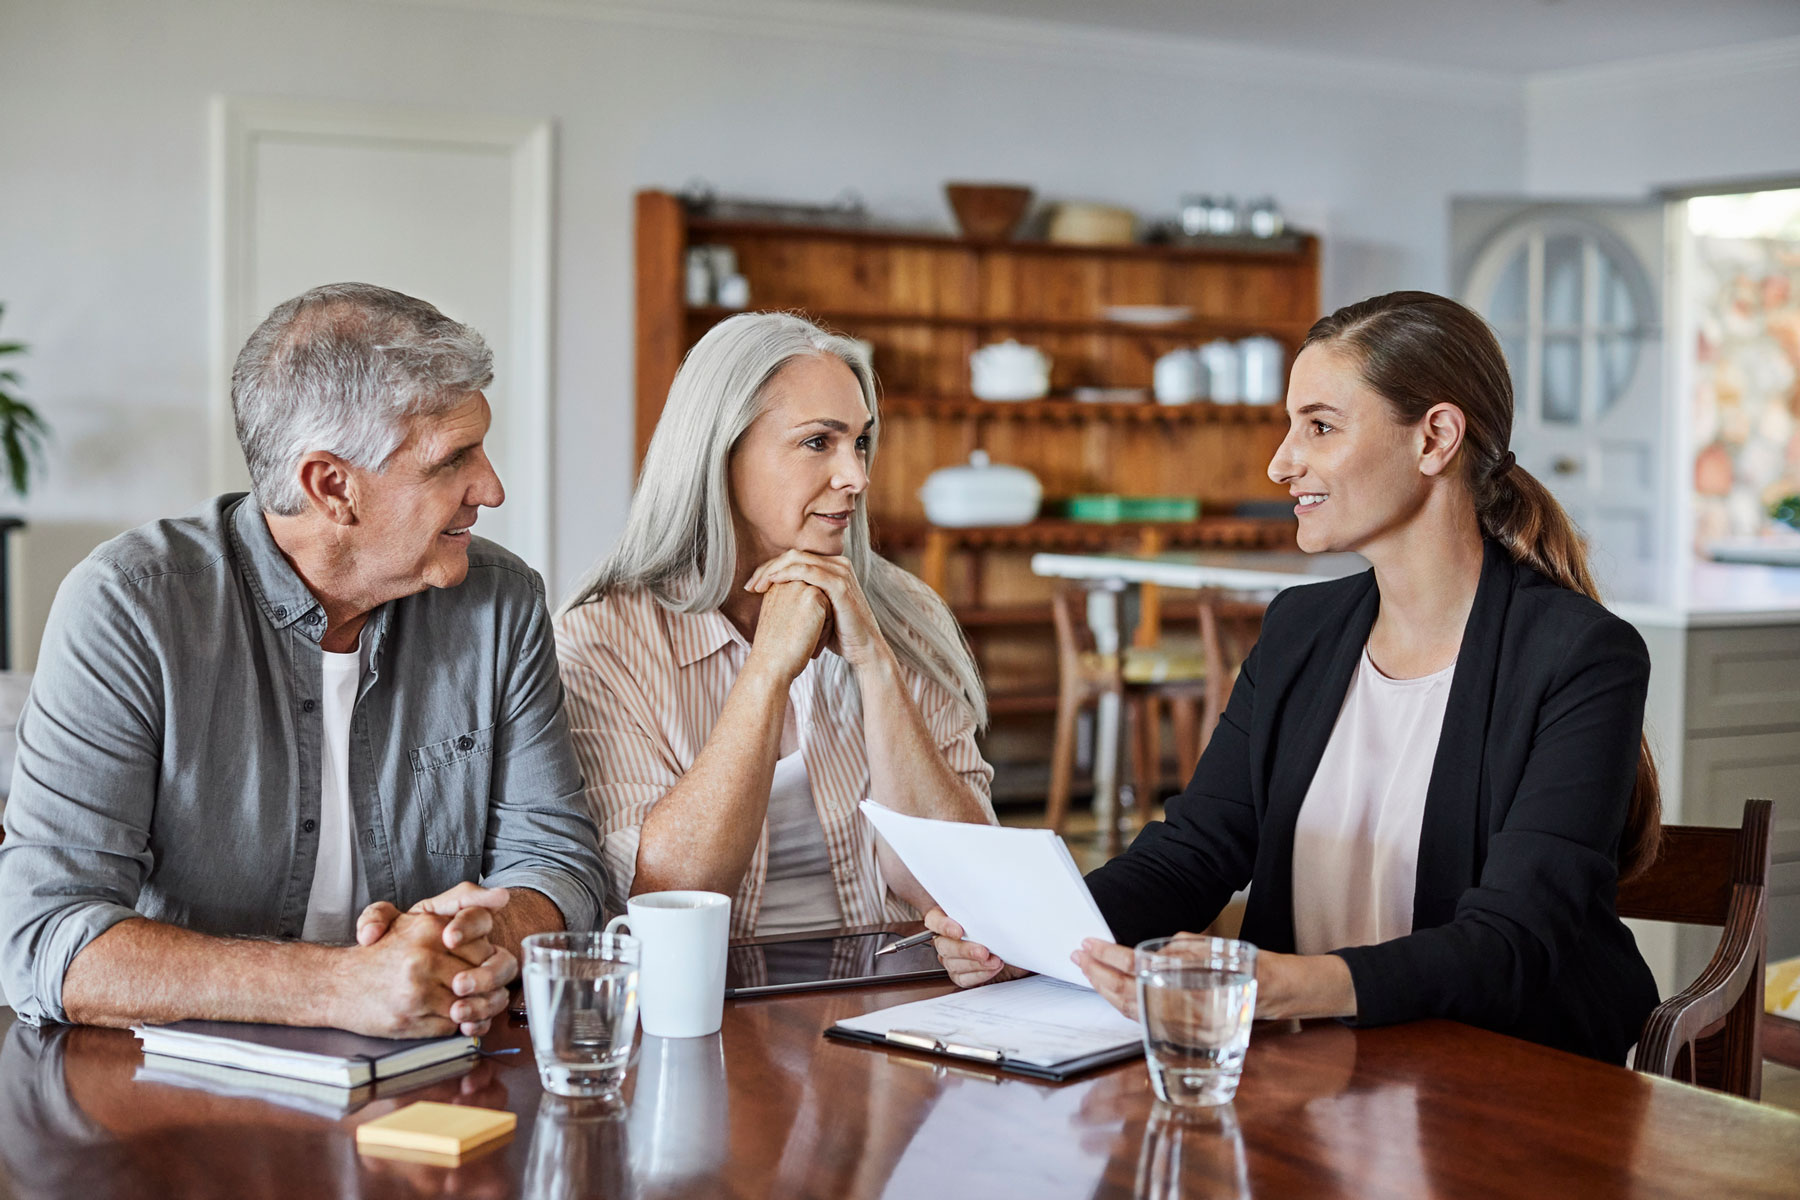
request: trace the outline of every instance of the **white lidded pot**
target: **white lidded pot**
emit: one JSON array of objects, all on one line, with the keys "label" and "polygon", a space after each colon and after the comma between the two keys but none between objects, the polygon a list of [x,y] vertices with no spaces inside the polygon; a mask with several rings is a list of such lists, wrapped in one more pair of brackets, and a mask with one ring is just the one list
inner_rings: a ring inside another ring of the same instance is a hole
[{"label": "white lidded pot", "polygon": [[1153,389],[1157,402],[1164,405],[1180,405],[1195,401],[1205,394],[1205,375],[1200,359],[1194,351],[1187,349],[1176,349],[1156,359],[1153,370]]},{"label": "white lidded pot", "polygon": [[984,450],[973,451],[968,464],[942,468],[929,474],[919,493],[929,522],[942,527],[962,527],[1027,524],[1036,518],[1042,496],[1041,482],[1030,472],[1017,466],[993,464]]},{"label": "white lidded pot", "polygon": [[1245,404],[1261,405],[1279,403],[1283,396],[1285,377],[1285,353],[1283,345],[1276,339],[1266,336],[1242,338],[1237,344],[1242,372],[1242,398]]},{"label": "white lidded pot", "polygon": [[1234,342],[1220,338],[1200,346],[1197,353],[1206,377],[1206,394],[1214,404],[1236,404],[1242,401],[1242,371],[1238,348]]},{"label": "white lidded pot", "polygon": [[989,401],[1020,401],[1041,398],[1048,393],[1051,359],[1041,349],[1010,340],[981,347],[971,354],[971,390],[977,398]]}]

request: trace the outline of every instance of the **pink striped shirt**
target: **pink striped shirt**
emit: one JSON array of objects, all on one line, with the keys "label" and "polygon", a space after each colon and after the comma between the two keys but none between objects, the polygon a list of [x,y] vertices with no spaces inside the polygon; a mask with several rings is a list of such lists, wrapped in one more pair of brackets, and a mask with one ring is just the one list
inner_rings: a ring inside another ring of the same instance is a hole
[{"label": "pink striped shirt", "polygon": [[[722,612],[683,614],[667,610],[647,592],[631,590],[578,606],[556,619],[556,641],[573,742],[586,782],[586,797],[601,834],[601,851],[607,867],[606,915],[623,911],[634,877],[640,829],[651,808],[678,783],[703,750],[751,647]],[[809,663],[790,688],[789,699],[829,856],[842,918],[847,926],[917,918],[911,907],[888,892],[878,869],[874,835],[857,806],[871,792],[860,697],[850,665],[828,650]],[[945,762],[975,790],[992,820],[990,792],[992,769],[979,755],[972,712],[940,685],[903,667],[911,696]],[[755,933],[768,864],[767,822],[731,908],[733,936]]]}]

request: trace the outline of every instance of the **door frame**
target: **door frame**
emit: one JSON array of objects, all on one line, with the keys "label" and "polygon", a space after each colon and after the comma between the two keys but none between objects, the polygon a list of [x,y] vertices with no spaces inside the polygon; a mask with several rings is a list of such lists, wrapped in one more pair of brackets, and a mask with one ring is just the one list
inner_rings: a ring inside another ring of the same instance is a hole
[{"label": "door frame", "polygon": [[239,343],[261,314],[248,312],[254,257],[255,159],[259,141],[278,140],[357,146],[379,145],[437,152],[504,153],[510,161],[512,191],[510,337],[512,362],[503,365],[509,408],[508,444],[516,448],[507,473],[508,504],[515,535],[511,549],[547,578],[552,578],[552,264],[554,128],[550,121],[305,100],[217,95],[211,102],[211,381],[208,426],[208,481],[214,493],[243,487],[243,466],[230,399],[230,378]]}]

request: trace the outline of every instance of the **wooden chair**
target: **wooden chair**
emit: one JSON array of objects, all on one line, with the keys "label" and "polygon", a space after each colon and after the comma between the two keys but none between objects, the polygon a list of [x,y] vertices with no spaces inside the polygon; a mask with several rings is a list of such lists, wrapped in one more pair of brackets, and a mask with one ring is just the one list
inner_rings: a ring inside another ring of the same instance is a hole
[{"label": "wooden chair", "polygon": [[1710,962],[1693,983],[1658,1006],[1648,1017],[1636,1051],[1636,1069],[1755,1099],[1760,1098],[1762,1057],[1760,1041],[1767,934],[1767,881],[1770,859],[1771,800],[1746,800],[1741,828],[1665,826],[1661,856],[1649,870],[1618,888],[1619,916],[1722,927],[1722,939]]},{"label": "wooden chair", "polygon": [[1800,1070],[1800,1021],[1772,1013],[1764,1012],[1761,1019],[1761,1034],[1764,1060]]},{"label": "wooden chair", "polygon": [[[1131,761],[1134,789],[1144,809],[1154,802],[1160,755],[1157,706],[1166,701],[1171,705],[1179,759],[1187,764],[1198,758],[1198,725],[1206,693],[1200,669],[1178,669],[1168,678],[1139,681],[1127,678],[1127,650],[1102,653],[1097,647],[1086,615],[1089,598],[1114,605],[1114,627],[1120,629],[1120,593],[1073,586],[1058,589],[1051,599],[1058,660],[1059,688],[1046,814],[1047,824],[1059,833],[1066,819],[1076,754],[1076,723],[1080,711],[1108,694],[1119,696]],[[1108,851],[1117,847],[1117,828],[1103,831]]]},{"label": "wooden chair", "polygon": [[1236,599],[1231,593],[1215,590],[1199,592],[1198,622],[1205,667],[1205,701],[1195,759],[1187,764],[1190,772],[1203,751],[1219,721],[1239,669],[1260,635],[1267,602]]}]

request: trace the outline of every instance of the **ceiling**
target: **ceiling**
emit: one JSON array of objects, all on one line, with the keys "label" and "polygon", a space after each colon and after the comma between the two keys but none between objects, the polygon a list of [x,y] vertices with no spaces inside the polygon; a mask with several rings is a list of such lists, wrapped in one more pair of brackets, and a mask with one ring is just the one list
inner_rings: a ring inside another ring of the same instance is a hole
[{"label": "ceiling", "polygon": [[1520,75],[1800,36],[1800,0],[840,0],[846,3],[1031,19],[1138,34],[1182,36],[1286,50]]}]

